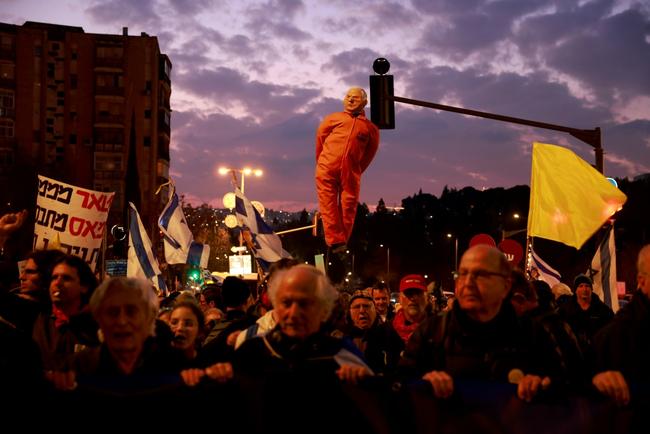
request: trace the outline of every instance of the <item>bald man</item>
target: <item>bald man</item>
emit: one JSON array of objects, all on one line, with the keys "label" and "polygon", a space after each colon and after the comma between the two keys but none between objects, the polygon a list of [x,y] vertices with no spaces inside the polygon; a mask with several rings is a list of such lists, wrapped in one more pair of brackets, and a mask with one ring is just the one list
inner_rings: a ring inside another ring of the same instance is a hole
[{"label": "bald man", "polygon": [[530,401],[540,389],[549,387],[551,380],[548,376],[560,372],[560,361],[556,360],[550,340],[541,330],[533,330],[533,325],[518,319],[511,305],[505,301],[512,284],[512,270],[504,254],[493,246],[477,245],[467,250],[462,256],[455,285],[456,300],[451,310],[426,319],[412,335],[407,344],[400,363],[405,373],[419,376],[430,383],[437,398],[449,398],[453,393],[456,379],[470,379],[518,383],[517,395],[522,399]]},{"label": "bald man", "polygon": [[352,232],[359,197],[361,174],[367,169],[378,149],[379,129],[365,117],[364,108],[367,103],[367,94],[362,88],[350,88],[343,100],[344,111],[330,114],[321,122],[316,135],[316,169],[315,176],[320,210],[327,245],[336,253],[344,251],[348,240]]}]

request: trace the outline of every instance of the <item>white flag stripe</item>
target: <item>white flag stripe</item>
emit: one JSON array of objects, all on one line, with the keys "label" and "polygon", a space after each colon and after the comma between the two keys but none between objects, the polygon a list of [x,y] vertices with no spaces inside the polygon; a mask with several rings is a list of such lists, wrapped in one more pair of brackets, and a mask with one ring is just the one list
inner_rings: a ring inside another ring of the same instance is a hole
[{"label": "white flag stripe", "polygon": [[275,234],[272,229],[262,218],[257,210],[253,207],[251,203],[243,194],[238,187],[235,190],[236,198],[235,213],[241,227],[250,230],[252,239],[254,253],[257,258],[269,263],[276,262],[284,257],[291,257],[282,247],[282,243],[278,235]]},{"label": "white flag stripe", "polygon": [[194,242],[192,233],[188,226],[180,201],[176,192],[173,182],[170,187],[169,201],[163,210],[159,218],[158,223],[159,227],[163,234],[163,240],[165,257],[165,261],[169,264],[185,264],[200,265],[201,268],[207,268],[210,250],[208,245],[204,245]]},{"label": "white flag stripe", "polygon": [[616,260],[616,255],[614,233],[613,226],[611,226],[603,240],[598,247],[591,263],[591,271],[593,283],[593,290],[614,312],[618,311],[619,307],[617,291]]},{"label": "white flag stripe", "polygon": [[529,274],[530,275],[534,275],[531,270],[535,269],[539,274],[537,277],[538,280],[542,280],[546,282],[551,287],[560,282],[561,276],[559,272],[553,268],[547,263],[540,258],[534,251],[531,246],[530,251]]},{"label": "white flag stripe", "polygon": [[129,201],[129,213],[130,217],[129,228],[129,242],[127,268],[127,277],[134,277],[143,278],[152,282],[157,291],[163,293],[167,290],[159,268],[158,263],[153,253],[150,239],[145,230],[135,206]]}]

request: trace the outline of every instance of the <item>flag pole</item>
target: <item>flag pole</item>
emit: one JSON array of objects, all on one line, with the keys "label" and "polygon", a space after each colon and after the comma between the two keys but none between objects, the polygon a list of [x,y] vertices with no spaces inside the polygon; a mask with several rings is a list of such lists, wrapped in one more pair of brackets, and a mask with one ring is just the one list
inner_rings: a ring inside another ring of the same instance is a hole
[{"label": "flag pole", "polygon": [[529,275],[530,265],[530,253],[532,245],[532,237],[528,235],[527,234],[526,240],[525,261],[526,259],[525,266],[525,271],[526,275],[530,277]]}]

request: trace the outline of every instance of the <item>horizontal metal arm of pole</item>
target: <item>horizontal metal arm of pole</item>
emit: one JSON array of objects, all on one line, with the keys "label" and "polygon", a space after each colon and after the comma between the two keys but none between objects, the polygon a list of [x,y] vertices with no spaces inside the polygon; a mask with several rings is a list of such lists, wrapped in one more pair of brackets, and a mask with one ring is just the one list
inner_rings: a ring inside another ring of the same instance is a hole
[{"label": "horizontal metal arm of pole", "polygon": [[600,137],[600,129],[596,128],[592,130],[579,129],[558,125],[507,116],[474,110],[445,105],[395,96],[386,95],[386,98],[402,103],[458,113],[473,116],[486,118],[500,121],[536,127],[568,133],[595,148],[601,148]]},{"label": "horizontal metal arm of pole", "polygon": [[276,235],[283,235],[289,233],[303,230],[312,229],[316,226],[314,225],[311,225],[302,227],[290,229],[284,231],[278,232],[276,232]]}]

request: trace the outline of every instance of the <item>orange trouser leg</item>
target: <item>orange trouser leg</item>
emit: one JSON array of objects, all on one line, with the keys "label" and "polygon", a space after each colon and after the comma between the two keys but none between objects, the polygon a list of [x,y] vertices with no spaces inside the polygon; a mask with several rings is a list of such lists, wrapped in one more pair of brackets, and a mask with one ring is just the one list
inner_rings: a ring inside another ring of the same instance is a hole
[{"label": "orange trouser leg", "polygon": [[344,180],[340,197],[340,201],[342,224],[342,228],[345,235],[346,242],[351,236],[356,215],[358,202],[360,191],[360,184],[359,180],[360,176],[350,173]]},{"label": "orange trouser leg", "polygon": [[347,239],[342,223],[342,214],[339,202],[340,181],[335,177],[318,167],[316,174],[316,187],[318,196],[320,212],[325,234],[325,241],[328,246],[341,243],[345,243]]}]

